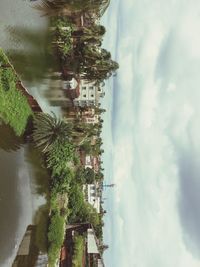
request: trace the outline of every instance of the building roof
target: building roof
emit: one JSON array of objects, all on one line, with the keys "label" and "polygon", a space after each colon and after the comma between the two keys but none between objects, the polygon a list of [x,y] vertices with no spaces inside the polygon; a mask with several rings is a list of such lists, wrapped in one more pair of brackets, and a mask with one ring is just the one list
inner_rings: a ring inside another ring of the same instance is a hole
[{"label": "building roof", "polygon": [[96,242],[95,235],[93,229],[92,230],[91,228],[87,230],[87,253],[90,254],[99,254],[99,252]]}]

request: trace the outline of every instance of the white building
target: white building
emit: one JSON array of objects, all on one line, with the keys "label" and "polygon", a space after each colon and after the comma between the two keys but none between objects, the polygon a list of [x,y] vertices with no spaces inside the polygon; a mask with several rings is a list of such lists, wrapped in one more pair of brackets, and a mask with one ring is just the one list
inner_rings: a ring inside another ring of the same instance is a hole
[{"label": "white building", "polygon": [[85,169],[88,168],[93,169],[96,174],[99,170],[99,161],[100,161],[98,156],[86,155],[85,154],[84,165]]},{"label": "white building", "polygon": [[83,107],[88,106],[97,106],[97,105],[99,102],[99,98],[104,96],[104,93],[102,88],[94,84],[96,83],[92,82],[89,82],[85,80],[81,79],[80,81],[79,90],[79,96],[73,100],[75,106],[79,106]]},{"label": "white building", "polygon": [[100,198],[97,186],[94,184],[88,184],[87,187],[87,202],[96,209],[97,213],[100,213],[100,210],[101,198]]},{"label": "white building", "polygon": [[100,97],[103,97],[104,95],[103,89],[95,84],[94,82],[89,82],[85,80],[80,78],[78,79],[73,78],[69,81],[61,80],[58,75],[58,79],[54,79],[49,87],[49,91],[45,93],[47,98],[53,106],[58,106],[69,107],[74,105],[76,107],[94,107],[98,105]]}]

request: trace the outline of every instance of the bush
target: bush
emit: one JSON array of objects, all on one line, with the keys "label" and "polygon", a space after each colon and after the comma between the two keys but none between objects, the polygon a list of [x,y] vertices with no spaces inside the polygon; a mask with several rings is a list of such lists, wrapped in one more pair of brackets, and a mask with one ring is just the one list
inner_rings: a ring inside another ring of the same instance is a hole
[{"label": "bush", "polygon": [[50,219],[50,223],[48,233],[48,237],[49,247],[48,252],[49,262],[49,266],[54,266],[55,263],[58,258],[61,247],[63,243],[65,231],[64,225],[65,227],[65,219],[58,213],[60,212],[55,212],[51,217]]},{"label": "bush", "polygon": [[75,151],[73,145],[65,141],[56,140],[53,144],[52,147],[51,151],[47,153],[47,158],[46,163],[47,161],[47,167],[51,169],[52,171],[52,176],[63,176],[63,174],[68,168],[67,164],[73,161]]},{"label": "bush", "polygon": [[8,68],[3,68],[1,71],[1,80],[3,88],[6,91],[8,91],[10,88],[11,87],[15,86],[15,84],[17,80],[16,76],[11,68],[10,67]]},{"label": "bush", "polygon": [[84,254],[84,239],[83,237],[79,235],[80,236],[75,236],[74,241],[74,252],[72,260],[72,267],[78,267],[82,266],[82,262]]}]

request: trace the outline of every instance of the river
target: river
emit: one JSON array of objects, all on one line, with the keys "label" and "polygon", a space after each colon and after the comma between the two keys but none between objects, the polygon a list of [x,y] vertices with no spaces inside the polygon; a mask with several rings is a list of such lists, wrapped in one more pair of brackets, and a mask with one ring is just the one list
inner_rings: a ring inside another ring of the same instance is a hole
[{"label": "river", "polygon": [[[23,140],[15,137],[11,129],[5,125],[1,125],[0,128],[0,267],[10,267],[16,255],[17,249],[28,225],[34,222],[35,213],[41,205],[45,203],[48,190],[48,176],[45,170],[42,166],[40,157],[31,145],[24,144]],[[47,90],[48,84],[43,78],[46,66],[44,63],[46,54],[44,47],[46,41],[47,17],[42,17],[38,10],[31,8],[32,3],[26,0],[0,0],[0,46],[11,56],[11,60],[14,66],[22,78],[23,82],[28,89],[37,99],[44,111],[48,112],[52,109],[44,96],[44,91]]]}]

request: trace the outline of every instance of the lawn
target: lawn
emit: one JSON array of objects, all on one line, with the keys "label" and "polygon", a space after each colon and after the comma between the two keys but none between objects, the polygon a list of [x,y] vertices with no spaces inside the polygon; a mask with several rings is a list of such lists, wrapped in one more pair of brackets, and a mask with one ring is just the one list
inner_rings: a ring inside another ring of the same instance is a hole
[{"label": "lawn", "polygon": [[18,137],[23,134],[26,128],[28,120],[32,114],[32,111],[29,105],[25,96],[18,90],[16,86],[16,82],[18,79],[13,69],[9,65],[9,61],[4,52],[0,48],[0,119],[5,123],[11,126]]}]

